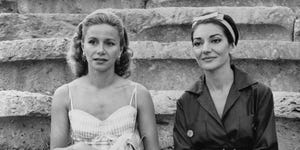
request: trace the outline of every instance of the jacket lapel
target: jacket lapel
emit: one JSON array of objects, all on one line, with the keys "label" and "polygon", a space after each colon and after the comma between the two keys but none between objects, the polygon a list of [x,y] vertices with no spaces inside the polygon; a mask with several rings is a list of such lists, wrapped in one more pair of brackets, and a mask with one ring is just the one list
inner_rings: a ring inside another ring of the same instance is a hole
[{"label": "jacket lapel", "polygon": [[234,84],[233,84],[231,88],[227,97],[226,101],[222,115],[222,118],[224,118],[224,117],[230,109],[238,99],[240,96],[240,92]]},{"label": "jacket lapel", "polygon": [[205,86],[203,90],[205,90],[198,98],[197,100],[203,108],[204,109],[209,113],[212,117],[213,118],[219,123],[219,125],[223,126],[223,122],[222,124],[221,119],[218,114],[212,99],[207,88]]},{"label": "jacket lapel", "polygon": [[248,74],[240,70],[233,65],[230,67],[233,69],[234,75],[234,81],[232,85],[228,95],[227,98],[223,112],[222,117],[223,119],[225,116],[239,98],[241,94],[241,90],[242,90],[247,87],[248,87],[253,84],[257,82],[253,80],[248,76]]},{"label": "jacket lapel", "polygon": [[[241,90],[257,82],[253,80],[244,72],[240,70],[233,65],[230,67],[233,69],[234,75],[234,81],[227,97],[222,116],[223,119],[225,116],[230,110],[234,105],[239,98],[241,94]],[[199,95],[198,99],[197,100],[203,108],[204,109],[222,126],[223,126],[222,120],[219,116],[215,107],[213,101],[205,84],[205,78],[203,74],[200,78],[187,92],[190,92]]]},{"label": "jacket lapel", "polygon": [[200,78],[200,80],[195,83],[187,92],[190,92],[199,95],[199,98],[198,96],[197,100],[203,109],[207,111],[209,115],[213,117],[222,127],[223,125],[215,107],[211,97],[209,93],[208,89],[205,85],[205,78],[203,74]]}]

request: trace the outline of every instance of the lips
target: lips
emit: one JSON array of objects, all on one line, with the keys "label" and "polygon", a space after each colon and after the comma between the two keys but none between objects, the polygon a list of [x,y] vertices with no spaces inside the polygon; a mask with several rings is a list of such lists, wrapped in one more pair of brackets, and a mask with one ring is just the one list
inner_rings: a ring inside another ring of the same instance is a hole
[{"label": "lips", "polygon": [[108,59],[102,58],[94,58],[93,60],[100,63],[104,63],[104,62],[108,61]]},{"label": "lips", "polygon": [[211,61],[215,59],[217,57],[203,57],[205,58],[201,58],[201,60],[206,61]]}]

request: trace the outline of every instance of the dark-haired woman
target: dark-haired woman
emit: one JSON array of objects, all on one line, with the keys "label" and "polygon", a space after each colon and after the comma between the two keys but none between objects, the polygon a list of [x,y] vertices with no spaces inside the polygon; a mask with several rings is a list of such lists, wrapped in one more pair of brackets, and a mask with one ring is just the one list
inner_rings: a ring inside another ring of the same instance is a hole
[{"label": "dark-haired woman", "polygon": [[129,73],[128,69],[130,61],[131,54],[128,50],[128,41],[126,31],[122,21],[119,17],[112,13],[104,10],[98,10],[89,15],[79,24],[76,32],[72,40],[71,47],[68,53],[68,62],[77,79],[58,88],[55,92],[52,104],[51,121],[51,149],[80,150],[139,150],[144,148],[148,150],[158,150],[158,142],[153,103],[150,95],[147,89],[143,86],[127,79]]},{"label": "dark-haired woman", "polygon": [[196,83],[181,96],[177,103],[177,108],[174,129],[174,142],[175,150],[187,150],[191,149],[204,150],[278,150],[273,107],[273,97],[270,88],[256,81],[247,75],[247,74],[231,64],[231,57],[230,53],[237,45],[239,36],[237,28],[233,20],[230,16],[215,12],[212,13],[208,13],[194,19],[192,26],[192,30],[191,37],[195,59],[204,73]]}]

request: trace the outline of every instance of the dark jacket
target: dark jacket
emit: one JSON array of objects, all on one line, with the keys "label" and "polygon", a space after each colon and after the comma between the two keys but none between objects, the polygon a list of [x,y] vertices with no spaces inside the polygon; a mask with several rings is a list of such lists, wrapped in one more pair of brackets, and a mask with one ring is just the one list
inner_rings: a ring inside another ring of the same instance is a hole
[{"label": "dark jacket", "polygon": [[273,97],[271,90],[266,86],[253,80],[244,72],[232,66],[234,73],[234,81],[228,95],[222,117],[220,118],[215,107],[206,85],[204,75],[188,90],[185,92],[177,102],[177,108],[173,135],[175,150],[184,150],[199,149],[203,150],[216,149],[257,150],[277,150],[278,146],[275,126]]}]

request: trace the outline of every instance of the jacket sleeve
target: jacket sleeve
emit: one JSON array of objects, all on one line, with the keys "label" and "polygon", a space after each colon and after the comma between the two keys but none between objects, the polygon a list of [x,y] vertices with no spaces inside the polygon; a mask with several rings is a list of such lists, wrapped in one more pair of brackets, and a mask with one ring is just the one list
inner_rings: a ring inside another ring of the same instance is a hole
[{"label": "jacket sleeve", "polygon": [[184,112],[183,106],[180,101],[181,100],[180,98],[177,102],[177,108],[176,113],[174,126],[173,133],[174,146],[174,150],[191,150],[192,145],[190,140],[188,136],[187,135],[187,129],[186,120]]},{"label": "jacket sleeve", "polygon": [[270,88],[267,87],[261,84],[260,85],[262,86],[258,86],[257,91],[258,96],[257,97],[257,102],[256,123],[256,130],[255,141],[254,150],[278,150],[278,145],[276,131],[275,121],[274,112],[274,108],[273,95],[270,89]]}]

